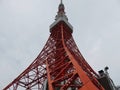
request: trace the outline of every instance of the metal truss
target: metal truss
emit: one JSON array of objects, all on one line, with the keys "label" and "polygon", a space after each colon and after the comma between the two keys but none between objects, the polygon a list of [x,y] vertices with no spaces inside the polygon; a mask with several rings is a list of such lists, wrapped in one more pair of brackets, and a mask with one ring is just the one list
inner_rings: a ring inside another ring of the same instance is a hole
[{"label": "metal truss", "polygon": [[[51,33],[49,38],[42,51],[29,67],[22,73],[12,82],[6,87],[2,90],[104,90],[100,83],[95,79],[99,77],[96,73],[90,66],[83,57],[77,47],[73,39],[72,35],[72,31],[63,20],[58,23],[53,27],[52,27],[50,31]],[[50,89],[45,89],[45,88],[49,88]]]}]

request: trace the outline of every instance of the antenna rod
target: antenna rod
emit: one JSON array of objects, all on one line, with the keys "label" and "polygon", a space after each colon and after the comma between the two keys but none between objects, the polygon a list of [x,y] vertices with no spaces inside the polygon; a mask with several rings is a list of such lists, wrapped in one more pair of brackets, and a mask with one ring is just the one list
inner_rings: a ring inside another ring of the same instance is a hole
[{"label": "antenna rod", "polygon": [[61,0],[61,5],[63,2],[63,0]]}]

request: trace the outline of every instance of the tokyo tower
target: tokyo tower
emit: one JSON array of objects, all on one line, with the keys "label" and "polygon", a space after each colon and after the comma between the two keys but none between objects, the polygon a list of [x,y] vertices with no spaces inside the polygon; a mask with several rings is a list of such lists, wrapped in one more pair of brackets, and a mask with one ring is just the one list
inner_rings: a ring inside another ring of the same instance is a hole
[{"label": "tokyo tower", "polygon": [[2,90],[105,90],[98,80],[99,76],[100,77],[91,67],[86,61],[80,52],[72,36],[73,31],[73,27],[72,26],[68,21],[68,19],[65,13],[65,8],[63,3],[62,0],[61,1],[61,2],[59,5],[57,14],[55,18],[55,22],[50,26],[50,35],[47,42],[46,43],[41,52],[38,56],[26,70],[25,70],[15,79],[7,86]]}]

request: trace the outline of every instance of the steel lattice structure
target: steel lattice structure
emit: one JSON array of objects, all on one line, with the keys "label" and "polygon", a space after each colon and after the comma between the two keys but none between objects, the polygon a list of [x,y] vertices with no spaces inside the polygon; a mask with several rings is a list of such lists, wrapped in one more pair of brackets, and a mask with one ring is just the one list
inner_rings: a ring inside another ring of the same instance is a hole
[{"label": "steel lattice structure", "polygon": [[72,34],[73,30],[71,25],[68,21],[67,17],[65,14],[64,10],[64,6],[62,2],[61,2],[58,9],[58,13],[56,17],[55,21],[50,27],[50,36],[42,51],[29,67],[22,73],[12,82],[6,87],[2,90],[105,90],[97,80],[98,79],[95,79],[99,77],[97,73],[92,69],[81,54],[76,45],[72,36]]}]

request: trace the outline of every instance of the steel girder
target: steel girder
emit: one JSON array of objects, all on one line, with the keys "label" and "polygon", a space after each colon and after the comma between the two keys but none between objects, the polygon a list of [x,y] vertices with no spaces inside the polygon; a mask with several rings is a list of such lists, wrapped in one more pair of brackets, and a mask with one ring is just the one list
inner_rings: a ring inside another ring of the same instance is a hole
[{"label": "steel girder", "polygon": [[104,90],[100,83],[95,79],[99,77],[96,73],[90,66],[83,57],[77,47],[73,39],[72,34],[72,30],[68,27],[66,23],[62,21],[59,22],[59,23],[52,28],[50,29],[51,33],[49,38],[42,51],[29,67],[12,82],[6,87],[2,90],[45,90],[45,81],[46,83],[47,81],[49,90]]}]

